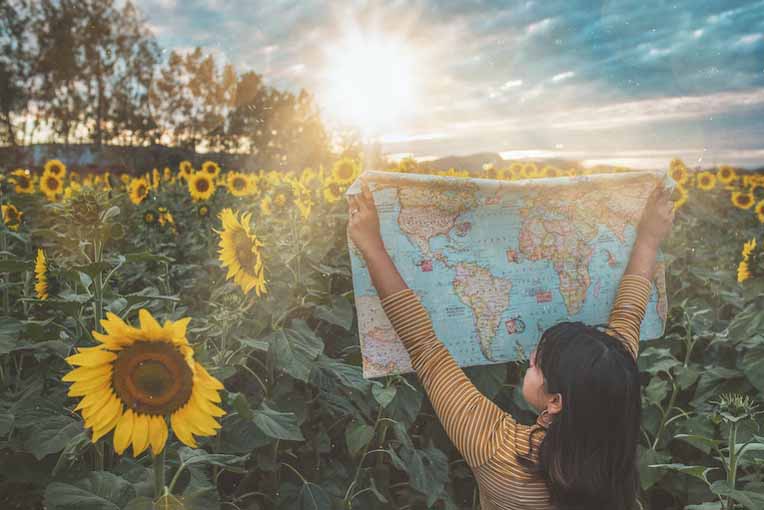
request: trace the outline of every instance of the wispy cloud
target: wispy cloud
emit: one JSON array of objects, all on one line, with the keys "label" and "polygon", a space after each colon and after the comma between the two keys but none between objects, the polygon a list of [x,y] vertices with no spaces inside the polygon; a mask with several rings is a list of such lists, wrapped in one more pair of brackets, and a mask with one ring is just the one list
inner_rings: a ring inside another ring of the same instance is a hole
[{"label": "wispy cloud", "polygon": [[551,81],[555,83],[570,79],[571,78],[575,76],[575,72],[573,71],[568,71],[554,75],[551,79]]}]

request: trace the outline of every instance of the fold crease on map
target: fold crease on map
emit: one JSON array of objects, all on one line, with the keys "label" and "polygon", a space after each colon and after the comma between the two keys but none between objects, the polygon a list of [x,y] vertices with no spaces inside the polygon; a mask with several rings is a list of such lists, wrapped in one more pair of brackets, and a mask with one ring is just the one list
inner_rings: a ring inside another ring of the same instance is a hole
[{"label": "fold crease on map", "polygon": [[[430,315],[435,332],[461,367],[501,363],[527,356],[545,329],[561,321],[581,321],[588,324],[606,324],[620,280],[629,258],[644,205],[657,180],[675,184],[665,172],[630,172],[512,181],[367,171],[348,188],[347,195],[358,194],[362,177],[368,183],[378,210],[382,240],[404,280],[417,294]],[[362,257],[348,238],[364,376],[370,378],[413,371],[409,356],[385,315]],[[641,340],[662,337],[668,308],[663,257],[660,253],[654,283],[641,331]]]}]

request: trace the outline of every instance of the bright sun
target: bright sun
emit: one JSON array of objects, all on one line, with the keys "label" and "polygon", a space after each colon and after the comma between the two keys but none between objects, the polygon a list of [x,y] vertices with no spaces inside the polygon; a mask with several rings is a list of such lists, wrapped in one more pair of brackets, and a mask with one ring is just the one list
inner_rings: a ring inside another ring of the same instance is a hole
[{"label": "bright sun", "polygon": [[323,84],[322,102],[328,116],[341,123],[357,127],[366,136],[380,135],[381,130],[391,127],[412,111],[415,104],[416,90],[416,60],[413,49],[393,37],[380,34],[365,34],[356,32],[345,36],[340,42],[325,49],[326,63]]}]

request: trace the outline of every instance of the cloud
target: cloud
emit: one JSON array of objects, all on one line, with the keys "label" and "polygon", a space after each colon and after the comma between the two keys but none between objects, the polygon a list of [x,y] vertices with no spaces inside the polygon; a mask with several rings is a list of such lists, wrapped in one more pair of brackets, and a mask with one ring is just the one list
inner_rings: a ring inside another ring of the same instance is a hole
[{"label": "cloud", "polygon": [[539,21],[530,24],[526,26],[525,30],[527,35],[532,35],[545,32],[551,28],[554,23],[554,18],[546,18]]},{"label": "cloud", "polygon": [[736,44],[741,45],[751,45],[756,43],[759,41],[764,40],[764,36],[760,33],[753,33],[755,34],[750,34],[740,37],[736,43]]},{"label": "cloud", "polygon": [[523,85],[523,80],[511,80],[506,82],[499,88],[502,90],[508,90],[510,89],[519,87]]},{"label": "cloud", "polygon": [[572,71],[568,71],[554,75],[551,79],[552,82],[557,83],[562,81],[567,80],[575,76],[576,73]]}]

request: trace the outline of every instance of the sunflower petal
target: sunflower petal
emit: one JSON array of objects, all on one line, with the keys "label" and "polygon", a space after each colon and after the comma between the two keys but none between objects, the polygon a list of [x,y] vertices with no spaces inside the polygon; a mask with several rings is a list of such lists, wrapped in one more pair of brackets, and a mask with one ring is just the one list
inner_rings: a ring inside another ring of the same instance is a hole
[{"label": "sunflower petal", "polygon": [[104,378],[92,379],[84,381],[79,381],[72,384],[69,389],[67,395],[71,397],[85,396],[95,391],[97,391],[111,387],[111,381],[109,377],[102,377]]},{"label": "sunflower petal", "polygon": [[149,437],[152,453],[157,456],[164,448],[168,435],[168,429],[164,417],[160,416],[153,416],[152,415],[150,425]]},{"label": "sunflower petal", "polygon": [[197,444],[190,430],[185,421],[186,421],[185,410],[188,406],[180,409],[171,415],[171,423],[173,431],[180,441],[192,448],[196,448]]},{"label": "sunflower petal", "polygon": [[134,420],[132,437],[133,449],[133,455],[136,459],[143,451],[145,451],[149,444],[149,416],[145,414],[136,414]]},{"label": "sunflower petal", "polygon": [[95,443],[102,437],[112,430],[118,423],[122,416],[122,410],[123,408],[120,402],[118,409],[118,412],[114,415],[113,419],[101,427],[93,429],[91,441]]},{"label": "sunflower petal", "polygon": [[94,367],[114,361],[118,356],[114,353],[106,350],[102,350],[98,350],[86,351],[77,353],[66,358],[66,361],[71,365],[76,365],[88,367]]},{"label": "sunflower petal", "polygon": [[147,309],[139,309],[139,317],[141,328],[146,336],[151,340],[156,340],[161,339],[163,331],[160,325]]},{"label": "sunflower petal", "polygon": [[132,409],[128,409],[122,416],[118,422],[114,434],[114,446],[115,452],[121,455],[130,443],[132,435],[134,416]]},{"label": "sunflower petal", "polygon": [[101,365],[94,367],[79,367],[72,370],[62,377],[62,382],[73,382],[90,380],[96,378],[107,377],[111,375],[112,367],[109,363],[105,365]]}]

